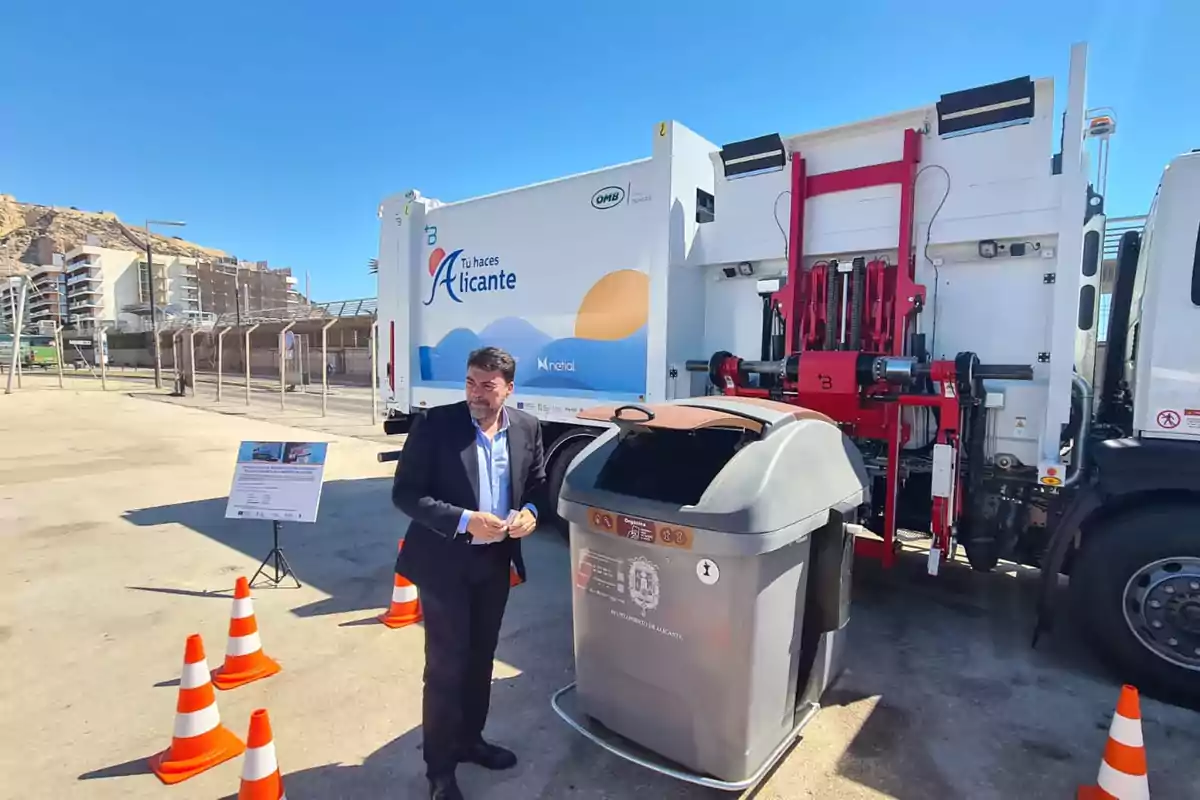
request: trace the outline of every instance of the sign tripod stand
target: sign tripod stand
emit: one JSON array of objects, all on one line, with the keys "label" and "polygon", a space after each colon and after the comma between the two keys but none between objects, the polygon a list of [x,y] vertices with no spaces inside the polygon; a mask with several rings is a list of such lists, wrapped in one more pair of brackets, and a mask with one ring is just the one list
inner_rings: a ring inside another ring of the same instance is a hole
[{"label": "sign tripod stand", "polygon": [[[260,574],[277,588],[284,579],[290,576],[295,583],[297,588],[303,588],[279,544],[279,535],[281,524],[279,520],[273,520],[273,548],[262,561],[249,583],[252,588]],[[273,562],[274,578],[266,572],[267,565]]]}]

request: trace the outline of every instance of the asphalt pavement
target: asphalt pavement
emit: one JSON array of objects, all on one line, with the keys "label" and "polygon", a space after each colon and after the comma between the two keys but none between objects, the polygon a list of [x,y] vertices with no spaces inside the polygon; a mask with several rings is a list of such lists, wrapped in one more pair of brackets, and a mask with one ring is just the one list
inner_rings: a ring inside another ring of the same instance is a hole
[{"label": "asphalt pavement", "polygon": [[[392,631],[374,621],[391,596],[393,555],[407,523],[389,503],[391,465],[377,463],[375,454],[395,446],[355,410],[324,418],[296,403],[275,420],[254,418],[271,413],[270,398],[253,401],[249,414],[199,398],[168,400],[131,381],[101,393],[95,381],[76,382],[60,391],[50,378],[28,380],[20,393],[0,398],[0,529],[5,543],[0,572],[0,798],[231,798],[237,793],[241,760],[230,761],[167,790],[148,772],[145,759],[170,743],[185,637],[202,633],[212,668],[223,660],[234,579],[252,572],[270,548],[270,524],[224,518],[237,444],[246,439],[331,442],[318,523],[283,525],[282,542],[304,588],[257,589],[253,600],[264,649],[284,666],[279,675],[217,695],[222,722],[244,738],[251,709],[268,707],[289,798],[423,798],[420,723],[423,631],[420,624]],[[1096,777],[1119,687],[1065,629],[1030,649],[1033,576],[1015,567],[986,577],[952,564],[936,579],[927,578],[918,552],[887,573],[868,561],[856,563],[846,671],[802,739],[750,798],[903,798],[1064,798]],[[570,552],[559,534],[544,529],[528,540],[529,583],[514,589],[497,654],[493,710],[487,735],[519,752],[518,768],[499,775],[464,766],[459,775],[468,800],[716,799],[727,795],[678,783],[607,754],[568,729],[550,709],[549,697],[574,678]],[[1142,700],[1152,797],[1200,798],[1200,713]]]}]

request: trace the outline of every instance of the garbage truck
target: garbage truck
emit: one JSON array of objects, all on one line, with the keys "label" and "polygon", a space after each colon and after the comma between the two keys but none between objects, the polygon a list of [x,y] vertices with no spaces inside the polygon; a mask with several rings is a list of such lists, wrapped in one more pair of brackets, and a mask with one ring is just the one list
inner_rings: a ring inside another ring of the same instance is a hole
[{"label": "garbage truck", "polygon": [[1114,222],[1106,212],[1108,145],[1118,126],[1115,112],[1087,105],[1087,45],[1074,45],[1059,117],[1054,79],[1024,77],[948,92],[919,108],[795,136],[770,133],[719,146],[673,120],[649,128],[648,158],[457,202],[438,202],[411,188],[379,204],[379,390],[388,434],[404,434],[426,408],[461,399],[466,355],[483,344],[503,347],[518,361],[513,404],[542,420],[553,513],[568,470],[617,423],[588,409],[725,399],[790,404],[828,417],[855,447],[866,474],[863,506],[847,520],[857,554],[893,566],[902,547],[921,547],[934,576],[961,552],[974,570],[991,571],[1001,559],[1041,568],[1038,631],[1065,617],[1074,620],[1121,679],[1164,696],[1197,699],[1200,685],[1200,152],[1181,154],[1167,165],[1145,220]]}]

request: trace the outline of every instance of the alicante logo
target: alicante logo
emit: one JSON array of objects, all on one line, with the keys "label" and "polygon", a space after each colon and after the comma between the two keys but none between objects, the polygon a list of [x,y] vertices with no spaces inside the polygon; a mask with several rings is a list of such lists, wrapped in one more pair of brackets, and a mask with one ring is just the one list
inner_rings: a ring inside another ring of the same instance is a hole
[{"label": "alicante logo", "polygon": [[423,304],[429,307],[436,299],[439,287],[444,287],[445,293],[456,303],[464,302],[459,294],[480,293],[515,290],[517,283],[516,274],[501,267],[500,256],[466,256],[461,248],[448,253],[441,247],[437,247],[430,254],[428,268],[433,281],[429,297]]},{"label": "alicante logo", "polygon": [[621,204],[625,198],[625,190],[620,187],[614,186],[610,186],[598,190],[593,196],[591,200],[591,205],[595,208],[601,210],[612,208]]}]

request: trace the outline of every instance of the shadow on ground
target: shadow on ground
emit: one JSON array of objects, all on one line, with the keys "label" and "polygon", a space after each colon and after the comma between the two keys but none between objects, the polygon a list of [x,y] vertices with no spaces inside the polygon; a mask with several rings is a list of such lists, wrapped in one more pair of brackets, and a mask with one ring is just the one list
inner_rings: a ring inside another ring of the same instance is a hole
[{"label": "shadow on ground", "polygon": [[[886,572],[876,562],[856,561],[854,605],[847,672],[825,699],[825,706],[871,701],[873,708],[839,760],[837,773],[900,800],[923,800],[930,797],[1030,798],[1071,796],[1079,784],[1094,782],[1120,686],[1108,669],[1099,663],[1062,612],[1053,631],[1032,648],[1037,571],[1001,566],[994,575],[979,574],[962,565],[951,565],[936,579],[924,574],[925,554],[906,554],[895,569]],[[1167,752],[1189,735],[1200,745],[1200,734],[1189,734],[1187,726],[1199,720],[1190,712],[1143,698],[1144,725],[1151,762],[1157,745]],[[1196,775],[1163,762],[1151,777],[1157,796],[1193,796]]]},{"label": "shadow on ground", "polygon": [[[378,611],[386,606],[390,596],[395,553],[406,522],[390,503],[390,478],[327,481],[324,485],[317,523],[284,523],[281,527],[281,546],[300,581],[326,593],[328,598],[292,609],[301,618],[355,611]],[[182,525],[260,561],[272,548],[272,524],[267,521],[225,519],[226,497],[128,511],[123,518],[137,526]],[[219,589],[200,591],[163,587],[129,587],[135,589],[202,596],[228,597]],[[285,591],[291,582],[284,582],[278,591]]]}]

